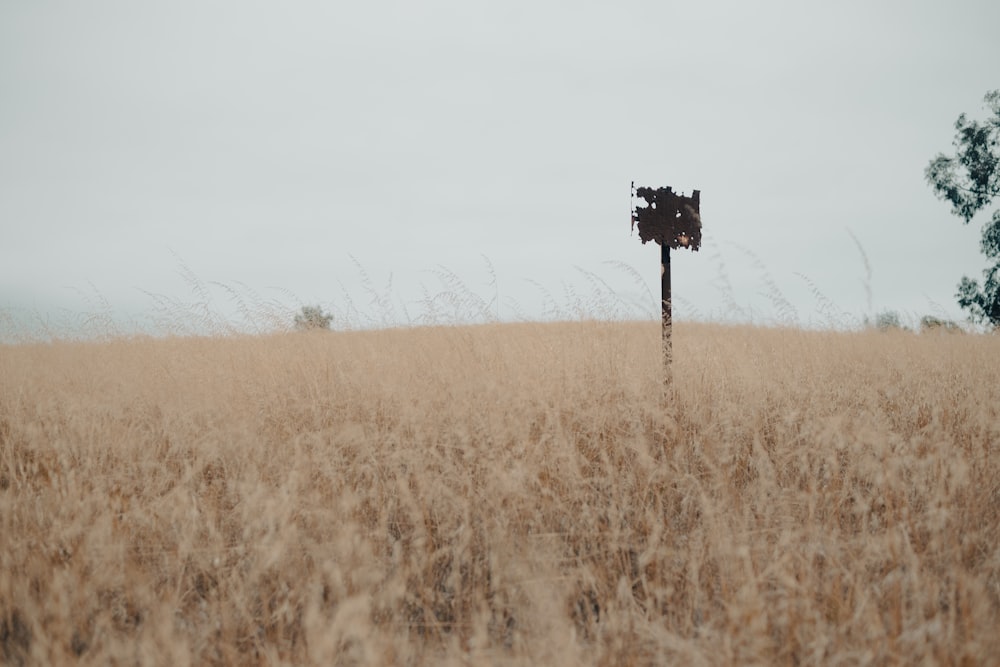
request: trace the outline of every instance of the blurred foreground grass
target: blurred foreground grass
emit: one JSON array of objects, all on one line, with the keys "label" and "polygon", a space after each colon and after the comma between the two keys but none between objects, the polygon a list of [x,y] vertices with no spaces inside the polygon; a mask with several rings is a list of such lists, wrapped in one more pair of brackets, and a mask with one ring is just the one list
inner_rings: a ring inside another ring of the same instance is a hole
[{"label": "blurred foreground grass", "polygon": [[1000,337],[867,332],[830,333],[692,324],[675,326],[675,386],[665,397],[660,384],[658,324],[578,322],[203,338],[132,339],[0,346],[0,662],[8,664],[749,664],[990,664],[1000,652]]}]

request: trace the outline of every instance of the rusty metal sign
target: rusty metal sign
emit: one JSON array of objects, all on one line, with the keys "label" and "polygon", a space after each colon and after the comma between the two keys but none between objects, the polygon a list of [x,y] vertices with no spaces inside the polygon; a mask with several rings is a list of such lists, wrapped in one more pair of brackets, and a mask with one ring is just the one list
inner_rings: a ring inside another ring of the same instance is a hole
[{"label": "rusty metal sign", "polygon": [[640,238],[644,244],[650,241],[675,249],[684,248],[697,251],[701,246],[700,191],[694,190],[690,198],[674,192],[671,187],[656,188],[640,187],[634,191],[637,196],[646,201],[646,206],[637,206],[634,210],[632,218],[633,230],[637,225]]},{"label": "rusty metal sign", "polygon": [[695,251],[699,250],[701,243],[700,191],[694,190],[690,197],[674,192],[671,187],[655,188],[641,187],[637,188],[632,183],[632,196],[645,200],[646,206],[633,206],[631,217],[633,232],[637,226],[643,244],[653,241],[661,246],[661,280],[662,332],[665,387],[672,384],[672,323],[670,249],[686,248]]}]

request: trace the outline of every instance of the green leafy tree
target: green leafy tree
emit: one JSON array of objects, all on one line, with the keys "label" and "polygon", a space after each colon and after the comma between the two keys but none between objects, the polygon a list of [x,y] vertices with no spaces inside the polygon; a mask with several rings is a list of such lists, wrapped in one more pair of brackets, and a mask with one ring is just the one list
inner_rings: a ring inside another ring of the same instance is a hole
[{"label": "green leafy tree", "polygon": [[332,315],[324,313],[321,307],[317,306],[303,306],[300,313],[296,314],[294,320],[296,330],[330,329],[330,325],[333,319]]},{"label": "green leafy tree", "polygon": [[[965,113],[961,114],[955,124],[956,133],[953,142],[956,152],[950,156],[939,154],[929,162],[925,175],[936,195],[952,205],[952,213],[963,218],[966,225],[980,211],[989,206],[1000,193],[1000,89],[987,94],[984,99],[990,114],[984,122],[969,120]],[[983,229],[981,250],[994,264],[985,268],[983,285],[967,277],[962,278],[956,295],[960,306],[968,311],[973,321],[988,324],[995,328],[1000,327],[1000,210],[996,210]]]}]

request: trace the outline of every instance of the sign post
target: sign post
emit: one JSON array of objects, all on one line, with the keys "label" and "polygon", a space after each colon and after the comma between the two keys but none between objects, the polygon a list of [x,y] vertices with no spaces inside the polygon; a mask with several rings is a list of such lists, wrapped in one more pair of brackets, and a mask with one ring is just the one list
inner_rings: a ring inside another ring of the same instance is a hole
[{"label": "sign post", "polygon": [[694,190],[690,198],[674,192],[671,187],[657,188],[640,187],[636,189],[633,182],[632,193],[645,201],[646,205],[632,208],[632,228],[638,227],[640,238],[643,244],[653,240],[661,246],[661,292],[662,314],[662,338],[665,387],[672,383],[672,323],[670,249],[688,248],[693,251],[699,250],[701,242],[700,191]]}]

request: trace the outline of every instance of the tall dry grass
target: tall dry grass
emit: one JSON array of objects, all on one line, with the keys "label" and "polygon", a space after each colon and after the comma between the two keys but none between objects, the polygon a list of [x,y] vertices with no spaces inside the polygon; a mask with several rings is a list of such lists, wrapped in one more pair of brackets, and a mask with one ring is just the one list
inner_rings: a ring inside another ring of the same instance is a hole
[{"label": "tall dry grass", "polygon": [[557,665],[738,664],[998,664],[1000,658],[1000,337],[891,333],[827,333],[685,324],[675,326],[675,387],[668,397],[661,394],[657,324],[576,323],[508,325],[204,339],[142,339],[0,347],[0,662],[8,664],[543,664]]}]

